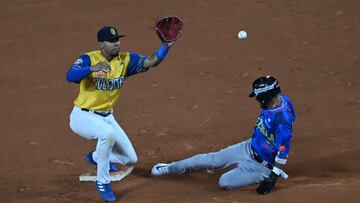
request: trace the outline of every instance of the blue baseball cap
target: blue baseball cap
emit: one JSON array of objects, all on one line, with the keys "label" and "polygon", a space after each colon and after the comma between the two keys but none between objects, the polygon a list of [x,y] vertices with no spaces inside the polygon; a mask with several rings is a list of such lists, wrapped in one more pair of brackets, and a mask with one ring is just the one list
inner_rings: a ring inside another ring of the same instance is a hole
[{"label": "blue baseball cap", "polygon": [[98,31],[97,36],[98,42],[102,42],[106,41],[113,42],[117,41],[120,37],[124,37],[126,35],[120,34],[120,36],[116,28],[112,26],[104,26]]}]

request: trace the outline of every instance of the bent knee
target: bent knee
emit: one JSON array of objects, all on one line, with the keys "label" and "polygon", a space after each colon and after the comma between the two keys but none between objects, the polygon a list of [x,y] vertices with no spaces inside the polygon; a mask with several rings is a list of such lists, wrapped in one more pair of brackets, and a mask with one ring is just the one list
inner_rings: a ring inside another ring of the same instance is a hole
[{"label": "bent knee", "polygon": [[109,128],[108,130],[101,132],[98,138],[99,140],[109,143],[114,144],[116,139],[116,135],[114,130],[110,129]]},{"label": "bent knee", "polygon": [[238,188],[238,186],[234,185],[228,177],[223,175],[223,176],[220,177],[219,182],[219,187],[224,190],[234,190]]},{"label": "bent knee", "polygon": [[219,179],[219,187],[224,190],[230,190],[229,187],[229,185],[227,181],[222,177]]}]

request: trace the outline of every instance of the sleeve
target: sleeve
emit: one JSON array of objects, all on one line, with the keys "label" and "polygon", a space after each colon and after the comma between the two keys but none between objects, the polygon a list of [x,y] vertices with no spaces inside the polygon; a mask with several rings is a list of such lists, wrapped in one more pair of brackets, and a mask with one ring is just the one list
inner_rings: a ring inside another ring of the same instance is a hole
[{"label": "sleeve", "polygon": [[290,117],[293,123],[294,121],[295,123],[296,117],[296,112],[294,107],[290,99],[286,96],[282,95],[282,96],[286,101],[288,106]]},{"label": "sleeve", "polygon": [[281,164],[286,164],[286,162],[290,149],[290,142],[292,135],[292,126],[291,122],[287,121],[282,113],[281,112],[276,115],[275,120],[275,135],[276,145],[278,152],[275,161]]},{"label": "sleeve", "polygon": [[292,121],[295,122],[296,118],[296,114],[294,106],[293,107],[292,103],[289,102],[289,108],[291,113]]},{"label": "sleeve", "polygon": [[78,83],[84,78],[91,74],[90,66],[91,68],[91,62],[90,58],[87,54],[83,54],[85,55],[80,56],[71,66],[67,73],[66,78],[68,82],[73,82]]},{"label": "sleeve", "polygon": [[148,68],[144,68],[144,61],[146,60],[147,56],[145,56],[135,53],[130,53],[130,62],[128,66],[127,75],[127,76],[131,76],[136,74],[138,73],[145,72],[149,69]]}]

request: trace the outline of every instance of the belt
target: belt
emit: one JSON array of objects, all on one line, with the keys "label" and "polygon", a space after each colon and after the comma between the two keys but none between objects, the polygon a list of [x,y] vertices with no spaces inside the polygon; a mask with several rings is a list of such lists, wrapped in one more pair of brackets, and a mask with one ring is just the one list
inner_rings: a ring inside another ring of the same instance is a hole
[{"label": "belt", "polygon": [[271,170],[273,169],[273,165],[270,163],[264,160],[254,152],[252,152],[251,156],[254,160],[263,165]]},{"label": "belt", "polygon": [[106,117],[112,114],[112,113],[111,109],[110,111],[102,112],[92,110],[84,108],[81,108],[82,111],[91,112],[95,114],[99,115],[103,117]]}]

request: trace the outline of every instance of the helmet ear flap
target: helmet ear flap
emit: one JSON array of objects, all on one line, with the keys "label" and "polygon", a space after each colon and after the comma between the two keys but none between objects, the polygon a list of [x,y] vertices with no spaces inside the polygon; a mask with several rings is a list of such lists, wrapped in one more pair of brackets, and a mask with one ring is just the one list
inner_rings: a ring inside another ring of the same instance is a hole
[{"label": "helmet ear flap", "polygon": [[265,92],[259,93],[261,94],[256,95],[256,100],[261,104],[261,108],[266,109],[269,102],[281,92],[280,88],[278,85],[277,87],[271,90]]},{"label": "helmet ear flap", "polygon": [[268,95],[270,94],[263,93],[261,94],[260,94],[256,96],[256,100],[263,106],[266,106],[273,98],[273,96]]}]

